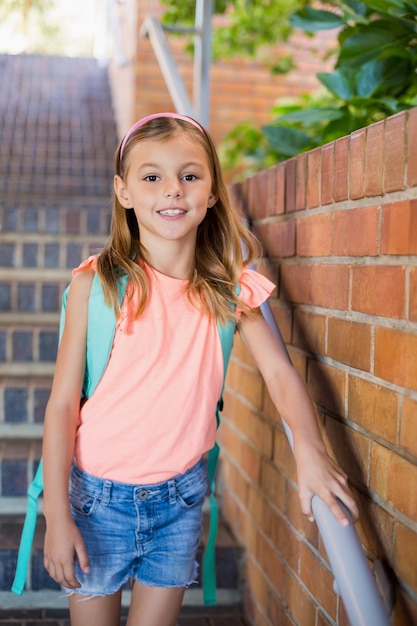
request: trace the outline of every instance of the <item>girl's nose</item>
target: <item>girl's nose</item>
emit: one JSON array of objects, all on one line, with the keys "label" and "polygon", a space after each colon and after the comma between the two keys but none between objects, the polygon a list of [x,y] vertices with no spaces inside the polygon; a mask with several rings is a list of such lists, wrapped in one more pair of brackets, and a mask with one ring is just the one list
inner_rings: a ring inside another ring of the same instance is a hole
[{"label": "girl's nose", "polygon": [[181,182],[176,179],[170,179],[166,184],[165,189],[165,193],[166,197],[179,197],[182,193],[181,184],[179,183]]}]

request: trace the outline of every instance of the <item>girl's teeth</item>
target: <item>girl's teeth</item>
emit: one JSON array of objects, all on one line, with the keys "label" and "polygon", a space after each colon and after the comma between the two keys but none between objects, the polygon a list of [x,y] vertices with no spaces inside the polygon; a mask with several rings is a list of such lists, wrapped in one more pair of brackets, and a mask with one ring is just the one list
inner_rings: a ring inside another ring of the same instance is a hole
[{"label": "girl's teeth", "polygon": [[181,210],[163,210],[165,211],[160,211],[161,214],[171,216],[182,214],[184,212]]}]

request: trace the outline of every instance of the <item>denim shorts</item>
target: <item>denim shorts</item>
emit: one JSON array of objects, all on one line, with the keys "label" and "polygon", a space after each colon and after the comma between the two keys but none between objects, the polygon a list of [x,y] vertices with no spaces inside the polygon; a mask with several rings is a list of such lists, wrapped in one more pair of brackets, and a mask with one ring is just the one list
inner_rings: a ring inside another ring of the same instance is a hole
[{"label": "denim shorts", "polygon": [[68,593],[77,593],[90,596],[102,596],[112,594],[121,589],[131,578],[147,586],[170,587],[187,587],[196,580],[197,572],[196,554],[199,546],[202,523],[202,507],[208,486],[207,473],[204,461],[200,460],[196,465],[184,473],[164,482],[148,485],[130,485],[96,477],[85,472],[73,464],[71,471],[69,491],[72,516],[83,537],[90,562],[90,573],[84,574],[75,560],[75,574],[81,585],[79,589],[68,589]]}]

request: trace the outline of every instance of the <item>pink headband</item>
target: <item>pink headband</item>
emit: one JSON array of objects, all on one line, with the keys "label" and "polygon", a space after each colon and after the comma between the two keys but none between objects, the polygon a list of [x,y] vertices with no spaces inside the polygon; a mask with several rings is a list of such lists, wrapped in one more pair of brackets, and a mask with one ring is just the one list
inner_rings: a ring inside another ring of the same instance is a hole
[{"label": "pink headband", "polygon": [[139,128],[148,122],[154,119],[161,118],[171,118],[186,121],[192,124],[197,128],[204,134],[206,134],[202,126],[197,122],[193,119],[187,116],[180,114],[172,112],[161,112],[163,113],[158,113],[147,116],[141,119],[131,126],[131,128],[127,132],[124,138],[120,148],[120,161],[122,158],[123,152],[126,144],[131,135]]}]

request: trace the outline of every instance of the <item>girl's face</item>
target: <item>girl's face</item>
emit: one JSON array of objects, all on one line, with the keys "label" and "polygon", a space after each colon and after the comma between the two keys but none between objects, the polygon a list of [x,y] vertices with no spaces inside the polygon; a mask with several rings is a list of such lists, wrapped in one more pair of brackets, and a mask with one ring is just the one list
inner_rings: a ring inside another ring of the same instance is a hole
[{"label": "girl's face", "polygon": [[178,133],[168,140],[143,140],[133,147],[129,156],[128,172],[124,179],[115,175],[114,188],[120,202],[125,208],[133,208],[139,225],[141,242],[147,250],[152,250],[152,245],[160,245],[167,240],[195,244],[198,226],[203,220],[207,212],[216,202],[217,198],[212,189],[212,180],[205,150],[198,142],[194,141],[185,133]]}]

